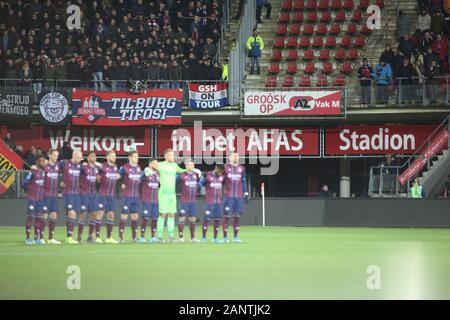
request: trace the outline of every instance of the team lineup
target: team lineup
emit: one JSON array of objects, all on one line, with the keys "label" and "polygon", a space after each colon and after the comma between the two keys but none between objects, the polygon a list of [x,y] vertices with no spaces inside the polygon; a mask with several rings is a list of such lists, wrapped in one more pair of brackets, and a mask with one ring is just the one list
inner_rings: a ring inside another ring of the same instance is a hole
[{"label": "team lineup", "polygon": [[[71,160],[58,160],[59,154],[58,150],[50,149],[47,154],[48,160],[43,155],[36,157],[36,162],[26,177],[22,187],[26,192],[27,210],[25,244],[61,244],[54,237],[55,226],[58,215],[58,190],[61,185],[66,217],[66,244],[78,244],[83,242],[83,234],[86,217],[89,223],[87,243],[125,243],[124,232],[128,216],[130,216],[132,241],[142,243],[156,243],[165,242],[163,235],[166,224],[169,242],[185,242],[184,227],[187,219],[191,242],[207,242],[207,233],[210,222],[214,223],[212,243],[242,242],[238,237],[241,217],[245,202],[248,198],[245,167],[239,164],[239,153],[232,153],[229,158],[229,163],[224,165],[217,164],[212,171],[202,173],[189,158],[184,161],[184,170],[175,161],[175,155],[173,149],[167,149],[164,153],[164,162],[152,158],[143,171],[139,165],[139,154],[132,150],[128,155],[128,162],[119,168],[116,164],[116,155],[113,151],[106,153],[106,162],[98,163],[95,152],[89,152],[84,159],[81,151],[74,149]],[[199,241],[195,236],[197,219],[197,198],[200,186],[205,188],[204,215],[202,225],[202,237]],[[117,186],[121,189],[121,208],[119,224],[118,241],[113,236],[113,228],[115,221]],[[106,236],[104,241],[100,238],[103,216],[106,216]],[[181,186],[180,204],[178,209],[176,187],[178,182]],[[231,221],[233,225],[233,238],[229,240],[228,231]],[[176,215],[178,230],[178,240],[174,236]],[[223,239],[217,239],[222,221]],[[148,224],[150,228],[150,240],[145,237]],[[48,241],[45,240],[45,229],[48,224]],[[74,229],[77,224],[77,239],[74,238]],[[138,240],[139,218],[140,218],[140,237]],[[34,239],[30,234],[34,225]]]}]

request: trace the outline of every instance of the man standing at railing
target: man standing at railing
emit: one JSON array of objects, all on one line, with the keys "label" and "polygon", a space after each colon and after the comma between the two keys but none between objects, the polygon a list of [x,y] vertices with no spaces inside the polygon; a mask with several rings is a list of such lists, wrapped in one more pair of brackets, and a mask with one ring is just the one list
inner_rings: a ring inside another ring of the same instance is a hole
[{"label": "man standing at railing", "polygon": [[360,80],[361,90],[361,104],[363,105],[367,105],[371,104],[371,82],[373,70],[370,66],[368,62],[367,58],[363,58],[363,64],[358,70],[358,76]]},{"label": "man standing at railing", "polygon": [[391,66],[382,58],[381,58],[374,71],[375,72],[371,75],[375,77],[377,85],[377,104],[387,104],[389,100],[388,90],[388,86],[393,76]]},{"label": "man standing at railing", "polygon": [[420,199],[425,197],[425,191],[422,185],[420,185],[420,180],[419,178],[415,178],[414,183],[410,191],[410,194],[411,198],[416,198]]},{"label": "man standing at railing", "polygon": [[256,66],[258,76],[260,73],[260,59],[261,53],[264,48],[264,42],[261,36],[258,35],[257,28],[253,28],[253,35],[249,37],[247,41],[246,46],[248,50],[248,55],[252,60],[251,65],[251,69],[250,74],[254,74],[255,64]]}]

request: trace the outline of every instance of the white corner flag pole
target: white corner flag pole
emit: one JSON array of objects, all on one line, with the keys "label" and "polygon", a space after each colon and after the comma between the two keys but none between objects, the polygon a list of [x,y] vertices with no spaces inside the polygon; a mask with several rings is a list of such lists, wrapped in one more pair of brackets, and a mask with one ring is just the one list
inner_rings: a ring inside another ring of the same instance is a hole
[{"label": "white corner flag pole", "polygon": [[262,224],[264,228],[266,224],[265,221],[266,216],[265,215],[265,188],[264,181],[261,185],[262,204]]}]

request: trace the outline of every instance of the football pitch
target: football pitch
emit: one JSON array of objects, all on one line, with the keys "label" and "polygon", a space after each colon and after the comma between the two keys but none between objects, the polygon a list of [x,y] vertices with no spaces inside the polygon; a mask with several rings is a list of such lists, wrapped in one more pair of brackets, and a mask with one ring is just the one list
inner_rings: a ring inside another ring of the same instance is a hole
[{"label": "football pitch", "polygon": [[[244,242],[239,244],[185,243],[98,245],[99,244],[27,246],[23,243],[24,229],[16,227],[0,227],[0,299],[450,299],[450,229],[322,228],[268,227],[241,227],[240,237]],[[67,273],[71,266],[79,267],[79,290],[66,285],[74,274]],[[56,238],[62,240],[65,228],[57,227]]]}]

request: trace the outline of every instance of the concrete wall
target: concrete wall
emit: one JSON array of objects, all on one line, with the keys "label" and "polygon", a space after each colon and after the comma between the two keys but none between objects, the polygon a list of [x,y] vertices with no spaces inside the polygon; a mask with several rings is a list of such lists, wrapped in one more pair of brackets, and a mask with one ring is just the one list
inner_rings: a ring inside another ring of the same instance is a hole
[{"label": "concrete wall", "polygon": [[[450,228],[450,200],[385,199],[316,199],[294,198],[267,198],[266,203],[266,225],[271,226],[346,227],[427,227]],[[26,209],[25,200],[9,199],[1,199],[0,204],[0,226],[23,226],[24,222]],[[245,213],[242,219],[242,225],[262,225],[262,204],[261,199],[253,199],[245,206]],[[199,200],[199,217],[203,216],[202,211],[203,201]],[[63,224],[65,220],[61,213],[57,224]],[[63,213],[62,201],[60,201],[60,212]],[[117,201],[117,213],[120,209],[118,200]]]}]

